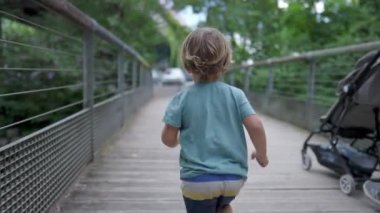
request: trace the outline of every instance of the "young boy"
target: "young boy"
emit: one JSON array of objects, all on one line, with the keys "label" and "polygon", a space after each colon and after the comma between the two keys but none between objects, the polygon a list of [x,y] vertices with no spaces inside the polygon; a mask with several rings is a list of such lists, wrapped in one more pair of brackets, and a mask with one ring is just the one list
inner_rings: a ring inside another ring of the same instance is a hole
[{"label": "young boy", "polygon": [[268,162],[266,151],[266,141],[264,129],[262,123],[255,113],[243,92],[239,89],[218,81],[221,76],[227,69],[231,60],[231,51],[230,46],[221,32],[213,28],[199,28],[188,35],[182,46],[182,61],[187,71],[192,74],[195,84],[180,92],[172,99],[167,108],[163,120],[165,124],[162,133],[162,142],[169,147],[176,147],[180,142],[181,146],[180,157],[180,177],[182,181],[182,191],[185,204],[188,213],[201,213],[232,212],[230,203],[239,192],[246,180],[248,167],[247,162],[247,146],[243,128],[243,124],[248,132],[256,151],[252,153],[252,159],[256,158],[259,164],[263,167],[267,166]]}]

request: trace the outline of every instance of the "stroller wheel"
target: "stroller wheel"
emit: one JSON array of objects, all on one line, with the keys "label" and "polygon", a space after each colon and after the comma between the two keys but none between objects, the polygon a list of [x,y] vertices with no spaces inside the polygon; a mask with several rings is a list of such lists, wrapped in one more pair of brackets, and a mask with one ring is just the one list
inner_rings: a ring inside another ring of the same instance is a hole
[{"label": "stroller wheel", "polygon": [[351,174],[346,174],[341,176],[339,182],[341,191],[345,194],[351,196],[355,191],[356,184],[354,179]]},{"label": "stroller wheel", "polygon": [[309,171],[312,165],[312,161],[310,156],[306,153],[302,153],[302,166],[304,170]]}]

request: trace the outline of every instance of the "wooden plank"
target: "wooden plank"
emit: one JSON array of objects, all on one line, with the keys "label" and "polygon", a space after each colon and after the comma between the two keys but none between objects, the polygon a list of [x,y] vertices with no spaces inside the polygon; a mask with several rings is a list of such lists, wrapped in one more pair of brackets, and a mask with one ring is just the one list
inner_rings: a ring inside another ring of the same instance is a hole
[{"label": "wooden plank", "polygon": [[[169,96],[159,96],[141,110],[133,124],[121,134],[117,140],[107,148],[98,160],[91,164],[86,172],[72,189],[62,204],[60,210],[66,213],[126,213],[130,212],[139,213],[161,212],[172,213],[185,212],[180,188],[178,158],[180,148],[170,149],[161,144],[160,135],[162,126],[161,119],[164,110],[169,100]],[[232,204],[236,212],[248,213],[252,212],[263,213],[313,213],[318,212],[329,213],[367,213],[380,212],[380,208],[371,203],[360,190],[350,198],[339,191],[338,176],[327,169],[320,166],[314,159],[312,170],[308,172],[301,170],[300,151],[302,144],[308,133],[288,124],[262,115],[268,136],[270,165],[265,169],[260,168],[254,160],[250,162],[249,178],[240,194]],[[323,138],[316,138],[317,142],[323,142]]]}]

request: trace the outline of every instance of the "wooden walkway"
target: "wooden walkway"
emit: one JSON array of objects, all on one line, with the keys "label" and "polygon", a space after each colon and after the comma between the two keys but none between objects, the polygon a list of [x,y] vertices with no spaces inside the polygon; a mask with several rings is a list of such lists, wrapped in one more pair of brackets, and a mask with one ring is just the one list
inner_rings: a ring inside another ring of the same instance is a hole
[{"label": "wooden walkway", "polygon": [[[170,97],[161,95],[142,108],[131,125],[125,129],[103,153],[101,157],[90,165],[63,201],[59,211],[67,213],[127,213],[131,212],[140,213],[181,213],[185,211],[180,190],[178,159],[180,148],[170,149],[160,143],[160,132],[162,127],[161,118]],[[338,176],[314,162],[310,172],[306,172],[301,169],[300,156],[300,149],[307,132],[277,120],[268,117],[262,116],[268,135],[270,165],[265,169],[260,169],[256,162],[251,161],[248,181],[240,194],[233,204],[236,213],[270,213],[315,213],[319,212],[350,213],[365,213],[380,212],[379,208],[365,198],[362,191],[357,191],[353,197],[349,197],[340,192],[338,184]]]}]

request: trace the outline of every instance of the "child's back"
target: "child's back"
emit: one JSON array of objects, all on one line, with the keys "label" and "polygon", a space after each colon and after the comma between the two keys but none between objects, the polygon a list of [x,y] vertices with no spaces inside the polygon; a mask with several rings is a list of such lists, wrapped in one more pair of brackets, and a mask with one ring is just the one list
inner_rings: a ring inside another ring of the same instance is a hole
[{"label": "child's back", "polygon": [[242,177],[246,177],[247,171],[247,147],[242,122],[244,117],[255,114],[244,94],[241,90],[221,82],[216,81],[207,83],[197,83],[181,92],[174,97],[165,116],[164,121],[172,126],[180,128],[181,154],[180,153],[181,178],[191,178],[199,175],[208,174],[234,174]]},{"label": "child's back", "polygon": [[233,212],[230,203],[239,192],[246,179],[248,167],[247,162],[247,147],[244,134],[243,125],[245,126],[257,151],[252,153],[252,158],[256,158],[260,165],[264,167],[268,164],[266,153],[266,142],[264,130],[261,122],[256,115],[245,95],[241,90],[217,81],[227,69],[231,59],[231,50],[228,43],[217,29],[210,28],[200,28],[191,33],[185,40],[182,49],[182,59],[184,66],[192,76],[195,84],[180,92],[172,99],[167,108],[164,117],[165,126],[162,133],[162,142],[169,147],[174,147],[181,143],[180,163],[182,183],[181,187],[187,211],[191,213]]}]

